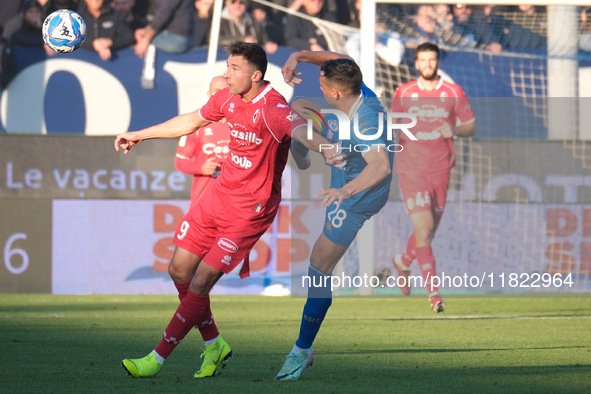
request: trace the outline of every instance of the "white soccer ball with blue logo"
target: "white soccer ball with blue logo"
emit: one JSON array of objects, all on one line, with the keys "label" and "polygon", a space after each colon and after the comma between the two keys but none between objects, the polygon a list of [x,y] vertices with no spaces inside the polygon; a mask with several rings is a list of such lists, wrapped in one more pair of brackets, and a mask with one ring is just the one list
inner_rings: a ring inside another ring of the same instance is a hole
[{"label": "white soccer ball with blue logo", "polygon": [[48,47],[57,52],[64,53],[68,53],[73,51],[80,47],[86,36],[86,26],[82,17],[77,13],[73,11],[65,9],[60,9],[50,14],[45,20],[42,27],[42,33],[44,41]]}]

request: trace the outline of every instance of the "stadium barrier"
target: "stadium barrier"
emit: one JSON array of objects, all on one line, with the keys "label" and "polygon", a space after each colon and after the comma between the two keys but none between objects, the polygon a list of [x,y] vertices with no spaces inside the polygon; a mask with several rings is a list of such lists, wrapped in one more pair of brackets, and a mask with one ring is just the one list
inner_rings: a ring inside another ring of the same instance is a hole
[{"label": "stadium barrier", "polygon": [[[0,279],[0,293],[35,292],[61,294],[125,294],[144,293],[170,294],[175,291],[165,270],[172,253],[172,236],[180,219],[188,207],[191,179],[174,168],[175,140],[148,141],[130,155],[117,154],[113,149],[113,137],[0,135],[0,248],[3,252]],[[434,245],[438,258],[439,271],[452,275],[488,276],[549,274],[572,275],[573,286],[503,288],[498,285],[448,289],[447,293],[472,294],[476,293],[547,292],[565,294],[591,291],[591,207],[585,192],[591,185],[584,166],[562,142],[471,141],[469,146],[462,146],[450,189],[449,202]],[[225,294],[262,293],[271,286],[284,292],[290,289],[291,279],[305,272],[310,251],[323,225],[323,210],[315,200],[318,188],[328,182],[327,168],[318,157],[307,172],[296,171],[290,164],[285,173],[283,188],[284,199],[276,222],[255,248],[251,257],[253,278],[242,281],[234,273],[225,277],[215,291]],[[376,216],[373,271],[363,272],[351,264],[364,256],[346,259],[337,271],[343,273],[377,275],[391,269],[391,259],[405,244],[410,228],[394,179],[389,204]],[[478,162],[471,163],[465,160],[471,150],[492,163],[490,172]],[[380,288],[383,295],[397,295],[397,289]],[[537,161],[522,160],[529,156],[537,157]]]}]

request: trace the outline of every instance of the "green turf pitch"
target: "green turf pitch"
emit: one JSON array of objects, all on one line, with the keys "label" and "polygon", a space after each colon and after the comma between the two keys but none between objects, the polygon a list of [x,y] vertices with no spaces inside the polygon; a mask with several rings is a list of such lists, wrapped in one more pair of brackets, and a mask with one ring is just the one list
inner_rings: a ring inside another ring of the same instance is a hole
[{"label": "green turf pitch", "polygon": [[212,308],[222,335],[233,348],[234,357],[218,377],[198,380],[191,378],[199,366],[202,343],[198,332],[191,332],[170,357],[154,379],[134,379],[126,375],[120,359],[142,357],[154,348],[179,302],[175,296],[86,296],[0,295],[0,393],[190,393],[201,392],[220,393],[411,392],[421,393],[540,392],[591,393],[591,307],[589,298],[546,298],[530,299],[508,298],[447,298],[447,313],[436,317],[429,309],[427,300],[420,298],[336,298],[316,341],[314,365],[296,382],[273,382],[274,378],[296,338],[304,299],[291,297],[212,296]]}]

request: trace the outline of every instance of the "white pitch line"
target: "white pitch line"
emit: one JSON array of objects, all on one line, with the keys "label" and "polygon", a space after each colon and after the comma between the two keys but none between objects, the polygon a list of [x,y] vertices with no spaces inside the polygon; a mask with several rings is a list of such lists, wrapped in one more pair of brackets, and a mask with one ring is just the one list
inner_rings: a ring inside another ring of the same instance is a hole
[{"label": "white pitch line", "polygon": [[580,319],[582,318],[587,319],[591,319],[591,315],[582,314],[580,315],[563,315],[541,316],[535,316],[517,315],[513,316],[509,315],[497,316],[489,316],[491,315],[483,316],[474,315],[460,316],[447,316],[439,315],[431,317],[410,317],[392,318],[388,320],[416,320],[435,319],[458,320],[499,319]]}]

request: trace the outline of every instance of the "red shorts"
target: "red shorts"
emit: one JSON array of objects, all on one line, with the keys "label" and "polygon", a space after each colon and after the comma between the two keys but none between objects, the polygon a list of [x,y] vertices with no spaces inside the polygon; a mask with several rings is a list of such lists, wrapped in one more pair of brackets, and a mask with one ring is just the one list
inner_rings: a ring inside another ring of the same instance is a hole
[{"label": "red shorts", "polygon": [[442,214],[446,203],[446,198],[449,182],[450,172],[440,174],[421,176],[399,174],[399,185],[403,202],[409,215],[416,212],[432,211],[435,216]]},{"label": "red shorts", "polygon": [[208,265],[226,274],[231,272],[240,262],[245,260],[240,272],[241,279],[250,275],[248,255],[255,244],[273,222],[277,209],[271,213],[263,216],[249,219],[244,219],[245,214],[240,217],[240,213],[223,203],[221,197],[216,195],[215,187],[202,196],[202,200],[192,206],[179,225],[174,236],[174,244],[200,257]]}]

